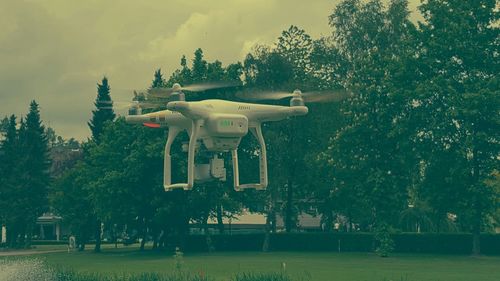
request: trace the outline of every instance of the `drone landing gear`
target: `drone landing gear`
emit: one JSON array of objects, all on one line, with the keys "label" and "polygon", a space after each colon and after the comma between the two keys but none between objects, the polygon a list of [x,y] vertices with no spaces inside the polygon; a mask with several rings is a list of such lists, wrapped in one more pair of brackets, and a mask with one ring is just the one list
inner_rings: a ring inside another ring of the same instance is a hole
[{"label": "drone landing gear", "polygon": [[198,134],[203,121],[200,120],[194,120],[191,127],[189,144],[188,149],[188,167],[187,174],[188,176],[187,183],[181,183],[171,184],[171,157],[170,153],[172,144],[177,135],[182,131],[180,128],[170,127],[167,140],[165,147],[164,166],[164,187],[165,191],[170,191],[176,189],[191,190],[194,185],[195,156],[196,150],[196,146],[198,139]]},{"label": "drone landing gear", "polygon": [[[170,127],[167,141],[165,146],[164,167],[164,186],[166,192],[175,189],[191,190],[195,180],[195,168],[197,171],[198,179],[204,180],[209,177],[221,180],[225,180],[225,172],[223,160],[216,157],[210,160],[210,167],[196,166],[195,161],[196,146],[198,139],[198,133],[201,126],[201,121],[193,121],[190,136],[188,151],[188,176],[187,183],[181,183],[171,184],[171,157],[170,153],[172,144],[177,135],[183,130],[175,127]],[[265,190],[268,184],[267,165],[266,149],[261,127],[259,123],[259,126],[248,128],[257,139],[260,146],[259,164],[260,174],[260,183],[240,184],[239,178],[238,154],[236,149],[231,150],[233,166],[234,188],[237,192],[244,189],[253,188],[259,190]],[[205,177],[202,170],[209,169],[208,173],[204,171]]]},{"label": "drone landing gear", "polygon": [[260,149],[259,161],[260,179],[260,183],[240,184],[239,181],[239,177],[238,154],[237,149],[231,151],[232,155],[233,170],[234,184],[234,190],[239,191],[246,189],[253,188],[257,190],[265,190],[268,184],[267,167],[267,163],[266,148],[260,124],[258,126],[249,128],[251,132],[257,139],[259,143]]}]

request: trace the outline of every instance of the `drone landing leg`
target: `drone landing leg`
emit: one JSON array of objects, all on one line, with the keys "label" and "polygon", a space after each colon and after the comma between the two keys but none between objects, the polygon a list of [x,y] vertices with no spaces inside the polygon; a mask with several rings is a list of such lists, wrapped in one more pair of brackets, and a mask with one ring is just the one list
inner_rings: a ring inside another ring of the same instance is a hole
[{"label": "drone landing leg", "polygon": [[194,120],[192,123],[192,127],[190,137],[188,153],[188,182],[186,186],[185,185],[184,190],[191,190],[194,184],[194,172],[195,160],[196,146],[199,129],[201,125],[201,121],[199,120]]},{"label": "drone landing leg", "polygon": [[257,139],[259,143],[260,147],[259,163],[260,179],[260,184],[246,184],[240,185],[239,180],[239,171],[238,160],[237,149],[231,151],[232,155],[233,169],[234,169],[233,173],[234,181],[234,190],[239,191],[246,188],[254,188],[258,190],[265,190],[268,184],[267,167],[267,156],[265,143],[262,132],[261,126],[260,125],[254,128],[250,128],[250,130]]},{"label": "drone landing leg", "polygon": [[176,127],[170,127],[169,130],[167,140],[165,147],[164,160],[164,187],[165,191],[169,191],[172,189],[171,180],[171,146],[174,140],[180,132],[182,130]]},{"label": "drone landing leg", "polygon": [[[189,145],[188,154],[188,178],[187,183],[181,183],[171,184],[170,153],[166,154],[170,151],[170,147],[173,140],[170,136],[170,131],[169,136],[165,150],[165,176],[164,187],[167,192],[173,189],[180,188],[187,190],[191,190],[194,184],[194,168],[195,152],[198,133],[201,123],[200,121],[193,121],[192,128],[191,128]],[[176,135],[181,131],[177,128],[177,132],[173,132],[172,135]],[[168,146],[168,152],[167,149],[167,144]],[[169,140],[172,139],[172,141]]]}]

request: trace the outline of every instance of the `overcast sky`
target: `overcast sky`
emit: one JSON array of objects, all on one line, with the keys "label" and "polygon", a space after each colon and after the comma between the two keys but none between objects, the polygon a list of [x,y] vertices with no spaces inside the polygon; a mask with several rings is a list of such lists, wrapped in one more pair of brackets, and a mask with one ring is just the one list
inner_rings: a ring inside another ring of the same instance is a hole
[{"label": "overcast sky", "polygon": [[[255,43],[272,44],[282,32],[293,24],[305,29],[314,39],[331,33],[327,18],[340,0],[144,0],[0,0],[0,117],[12,114],[19,116],[25,115],[30,101],[34,99],[40,103],[43,122],[54,128],[60,136],[84,140],[91,134],[86,123],[90,119],[96,92],[96,83],[105,75],[109,78],[112,98],[116,100],[129,100],[132,94],[124,89],[143,89],[149,86],[155,69],[161,68],[167,77],[179,66],[180,57],[184,54],[191,60],[194,49],[203,48],[207,61],[220,60],[225,64],[241,61]],[[419,0],[411,0],[410,9],[414,10]]]}]

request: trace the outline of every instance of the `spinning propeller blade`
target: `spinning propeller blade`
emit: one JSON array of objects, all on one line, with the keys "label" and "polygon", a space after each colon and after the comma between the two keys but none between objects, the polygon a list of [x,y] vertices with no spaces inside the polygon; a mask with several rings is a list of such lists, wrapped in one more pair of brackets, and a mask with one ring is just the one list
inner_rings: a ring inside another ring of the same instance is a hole
[{"label": "spinning propeller blade", "polygon": [[145,102],[135,101],[129,102],[121,101],[117,101],[113,102],[108,102],[109,106],[104,107],[100,107],[100,108],[105,109],[120,109],[135,108],[139,107],[142,109],[152,109],[157,108],[161,105],[163,104],[159,103]]},{"label": "spinning propeller blade", "polygon": [[215,89],[221,89],[226,88],[237,87],[241,85],[240,83],[236,82],[207,82],[209,83],[204,83],[194,84],[183,87],[181,87],[181,90],[186,91],[194,92],[198,92]]},{"label": "spinning propeller blade", "polygon": [[[347,98],[353,94],[347,90],[339,89],[340,90],[317,91],[307,92],[300,94],[306,103],[338,102]],[[255,92],[238,93],[237,96],[242,99],[254,101],[265,100],[278,100],[294,96],[294,92],[276,91],[258,91]]]},{"label": "spinning propeller blade", "polygon": [[200,92],[209,90],[236,87],[240,86],[241,84],[237,82],[207,82],[205,83],[199,83],[186,86],[183,87],[176,83],[173,87],[169,88],[155,88],[148,90],[148,97],[159,98],[167,98],[174,92],[182,91],[195,92]]}]

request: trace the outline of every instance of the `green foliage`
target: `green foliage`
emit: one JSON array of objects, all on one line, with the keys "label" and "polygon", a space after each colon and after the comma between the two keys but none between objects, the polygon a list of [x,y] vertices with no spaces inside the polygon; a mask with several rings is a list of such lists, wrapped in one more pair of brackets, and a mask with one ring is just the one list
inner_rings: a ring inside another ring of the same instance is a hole
[{"label": "green foliage", "polygon": [[0,218],[1,222],[5,224],[9,230],[7,242],[11,247],[25,247],[29,245],[36,218],[42,214],[47,208],[47,189],[50,182],[49,168],[50,162],[48,155],[48,144],[45,129],[41,122],[38,104],[32,100],[26,119],[22,119],[19,128],[17,128],[16,118],[13,114],[6,124],[5,138],[1,143],[2,162],[0,166],[0,207],[2,211]]},{"label": "green foliage", "polygon": [[[438,231],[449,228],[444,223],[450,213],[458,215],[457,221],[459,228],[479,234],[482,225],[497,208],[493,203],[498,193],[484,184],[485,180],[498,165],[499,113],[498,73],[497,44],[499,27],[494,22],[498,19],[494,1],[465,2],[461,1],[427,1],[419,8],[426,20],[416,29],[408,17],[407,1],[391,1],[386,9],[379,0],[365,2],[357,0],[346,0],[339,4],[330,17],[330,24],[335,28],[333,36],[340,59],[347,67],[331,66],[339,71],[344,85],[356,92],[355,96],[344,103],[341,109],[346,116],[347,125],[336,133],[326,154],[321,154],[319,160],[332,168],[332,191],[329,198],[332,208],[369,229],[381,223],[397,227],[400,215],[407,223],[413,220],[418,229],[425,223],[427,230]],[[426,211],[418,213],[408,205],[425,207]]]},{"label": "green foliage", "polygon": [[287,275],[282,273],[241,273],[236,275],[230,280],[233,281],[288,281],[292,280],[290,276]]},{"label": "green foliage", "polygon": [[55,281],[210,281],[215,279],[209,277],[187,273],[180,272],[171,274],[148,273],[136,274],[120,274],[108,275],[93,273],[85,273],[72,271],[70,270],[61,269],[55,272]]},{"label": "green foliage", "polygon": [[390,230],[388,225],[386,224],[381,224],[376,226],[374,233],[374,239],[377,245],[375,251],[379,256],[384,257],[388,257],[390,253],[394,250],[394,242],[390,234]]},{"label": "green foliage", "polygon": [[[405,90],[412,88],[407,79],[411,74],[403,72],[399,66],[413,52],[410,48],[413,38],[413,28],[408,19],[408,14],[404,1],[392,1],[388,9],[384,9],[380,1],[371,1],[365,4],[355,0],[341,2],[330,17],[330,24],[335,28],[334,37],[338,45],[339,52],[350,65],[346,70],[343,84],[355,90],[355,95],[342,104],[341,111],[346,117],[346,125],[334,135],[327,153],[327,160],[333,171],[333,189],[330,195],[332,201],[339,204],[338,211],[370,228],[377,222],[395,224],[401,212],[407,203],[407,189],[410,179],[408,172],[411,159],[400,150],[411,147],[405,142],[406,133],[403,126],[405,104],[403,99]],[[400,23],[404,23],[405,28],[401,28]]]},{"label": "green foliage", "polygon": [[[392,233],[386,229],[382,229],[377,232],[364,233],[358,232],[307,233],[270,233],[270,241],[269,250],[279,252],[302,251],[321,252],[375,252],[380,255],[389,255],[393,253],[430,253],[467,255],[471,253],[472,235],[467,233]],[[265,237],[265,233],[253,234],[212,235],[214,246],[219,251],[235,252],[250,251],[260,251]],[[484,254],[495,255],[500,254],[500,234],[481,234],[481,244],[488,245],[484,250]],[[205,236],[199,235],[191,235],[186,238],[186,252],[206,252]]]},{"label": "green foliage", "polygon": [[[453,1],[429,1],[419,7],[427,22],[420,25],[421,47],[418,52],[421,57],[422,81],[416,91],[419,104],[414,116],[420,127],[420,140],[425,171],[429,176],[423,184],[428,199],[434,209],[441,211],[441,216],[450,211],[458,215],[459,223],[465,226],[477,236],[481,230],[483,222],[499,207],[494,206],[495,191],[483,184],[497,166],[500,149],[498,142],[500,125],[499,115],[500,101],[498,82],[498,42],[499,26],[493,23],[498,20],[498,13],[495,9],[496,1],[475,1],[471,2]],[[479,252],[479,245],[474,243],[475,253]],[[436,186],[446,186],[448,187],[431,190]],[[450,194],[456,198],[450,200]],[[442,173],[437,173],[438,168]]]},{"label": "green foliage", "polygon": [[164,78],[162,72],[161,74],[161,69],[157,69],[154,74],[154,78],[151,84],[150,88],[154,89],[155,88],[161,88],[166,87],[166,81]]},{"label": "green foliage", "polygon": [[[114,275],[109,276],[92,273],[80,273],[72,271],[62,270],[56,272],[56,278],[54,281],[129,281],[209,281],[215,279],[205,276],[204,274],[194,275],[196,274],[180,273],[170,274],[146,273],[135,275],[130,274]],[[240,273],[231,278],[232,281],[288,281],[293,280],[289,276],[279,273]]]},{"label": "green foliage", "polygon": [[65,223],[69,228],[71,234],[76,236],[76,244],[79,245],[79,249],[83,250],[86,242],[90,239],[92,228],[95,222],[95,212],[90,200],[89,190],[86,188],[88,183],[87,177],[92,176],[89,168],[82,160],[71,169],[65,172],[61,177],[56,180],[52,186],[49,198],[52,206],[57,213],[64,214]]}]

